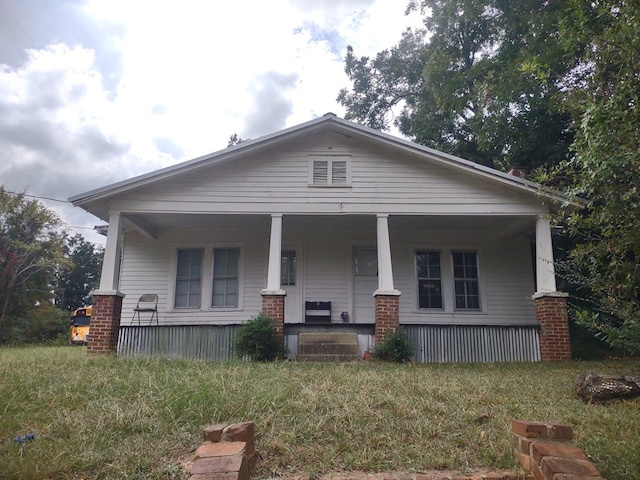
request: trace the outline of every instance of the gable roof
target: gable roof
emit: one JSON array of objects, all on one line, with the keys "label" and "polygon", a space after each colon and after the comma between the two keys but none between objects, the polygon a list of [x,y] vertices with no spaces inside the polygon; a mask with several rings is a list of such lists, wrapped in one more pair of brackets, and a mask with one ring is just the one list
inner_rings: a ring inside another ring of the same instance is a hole
[{"label": "gable roof", "polygon": [[561,192],[544,187],[539,184],[418,144],[338,117],[331,112],[307,122],[212,153],[128,179],[69,197],[68,200],[76,206],[87,207],[94,202],[141,187],[223,162],[231,161],[235,158],[257,150],[273,146],[300,136],[331,130],[346,135],[363,138],[395,149],[422,156],[430,161],[471,173],[521,191],[541,196],[556,205],[560,204],[575,208],[584,206],[584,200],[570,198]]}]

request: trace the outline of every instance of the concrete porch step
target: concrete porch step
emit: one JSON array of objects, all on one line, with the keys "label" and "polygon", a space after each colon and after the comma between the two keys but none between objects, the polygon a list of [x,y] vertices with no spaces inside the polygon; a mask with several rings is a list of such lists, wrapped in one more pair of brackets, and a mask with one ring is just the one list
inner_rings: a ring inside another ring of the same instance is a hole
[{"label": "concrete porch step", "polygon": [[298,348],[298,354],[344,354],[359,355],[359,345],[351,343],[346,344],[342,343],[318,343],[314,344],[300,344]]},{"label": "concrete porch step", "polygon": [[356,333],[316,332],[318,333],[300,333],[298,343],[298,354],[297,359],[301,361],[329,362],[334,361],[342,362],[359,360],[360,356],[359,351],[358,337]]},{"label": "concrete porch step", "polygon": [[359,355],[347,354],[300,354],[295,358],[299,361],[306,362],[351,362],[359,360]]}]

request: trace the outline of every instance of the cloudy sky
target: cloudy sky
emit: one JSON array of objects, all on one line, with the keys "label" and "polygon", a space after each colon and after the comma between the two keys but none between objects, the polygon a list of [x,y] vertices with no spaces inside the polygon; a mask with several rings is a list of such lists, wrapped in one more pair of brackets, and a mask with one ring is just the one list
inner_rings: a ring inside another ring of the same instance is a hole
[{"label": "cloudy sky", "polygon": [[[357,55],[372,55],[397,43],[402,31],[421,22],[417,15],[404,16],[407,1],[397,0],[153,0],[0,0],[0,183],[8,190],[57,200],[224,148],[233,132],[244,138],[255,138],[314,118],[330,111],[342,117],[345,111],[335,100],[340,89],[351,86],[342,68],[347,45],[353,46]],[[95,242],[104,243],[104,239],[90,230],[100,221],[82,210],[61,202],[43,200],[44,204],[58,212],[65,223]]]}]

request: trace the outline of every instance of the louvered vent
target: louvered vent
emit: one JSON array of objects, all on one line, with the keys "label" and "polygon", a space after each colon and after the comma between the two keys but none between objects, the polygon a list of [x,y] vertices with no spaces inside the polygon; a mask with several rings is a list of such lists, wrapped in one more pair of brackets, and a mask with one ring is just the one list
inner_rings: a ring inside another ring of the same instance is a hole
[{"label": "louvered vent", "polygon": [[332,185],[347,185],[347,161],[338,161],[334,160],[332,163]]},{"label": "louvered vent", "polygon": [[328,161],[317,160],[313,162],[313,185],[328,185]]}]

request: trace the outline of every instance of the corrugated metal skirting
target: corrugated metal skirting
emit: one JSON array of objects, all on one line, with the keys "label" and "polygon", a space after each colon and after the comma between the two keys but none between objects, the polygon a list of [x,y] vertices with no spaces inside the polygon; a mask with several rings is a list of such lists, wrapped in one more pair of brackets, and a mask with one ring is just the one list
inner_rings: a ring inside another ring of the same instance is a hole
[{"label": "corrugated metal skirting", "polygon": [[118,338],[117,354],[123,356],[143,357],[158,356],[222,361],[233,359],[232,342],[239,325],[227,325],[223,326],[211,325],[198,325],[196,326],[120,326]]},{"label": "corrugated metal skirting", "polygon": [[414,360],[419,363],[465,362],[469,363],[492,362],[527,362],[540,361],[540,356],[538,330],[537,326],[474,326],[402,325],[409,340],[415,347]]},{"label": "corrugated metal skirting", "polygon": [[[402,325],[408,338],[415,348],[414,361],[420,363],[465,362],[523,362],[540,361],[538,330],[537,326],[466,326],[408,325]],[[239,325],[216,326],[212,325],[199,325],[197,326],[120,326],[117,355],[139,357],[160,356],[221,361],[233,359],[232,343]],[[361,354],[373,347],[373,335],[358,334],[358,338],[360,346]],[[285,343],[289,350],[289,358],[297,356],[297,335],[285,335]]]}]

